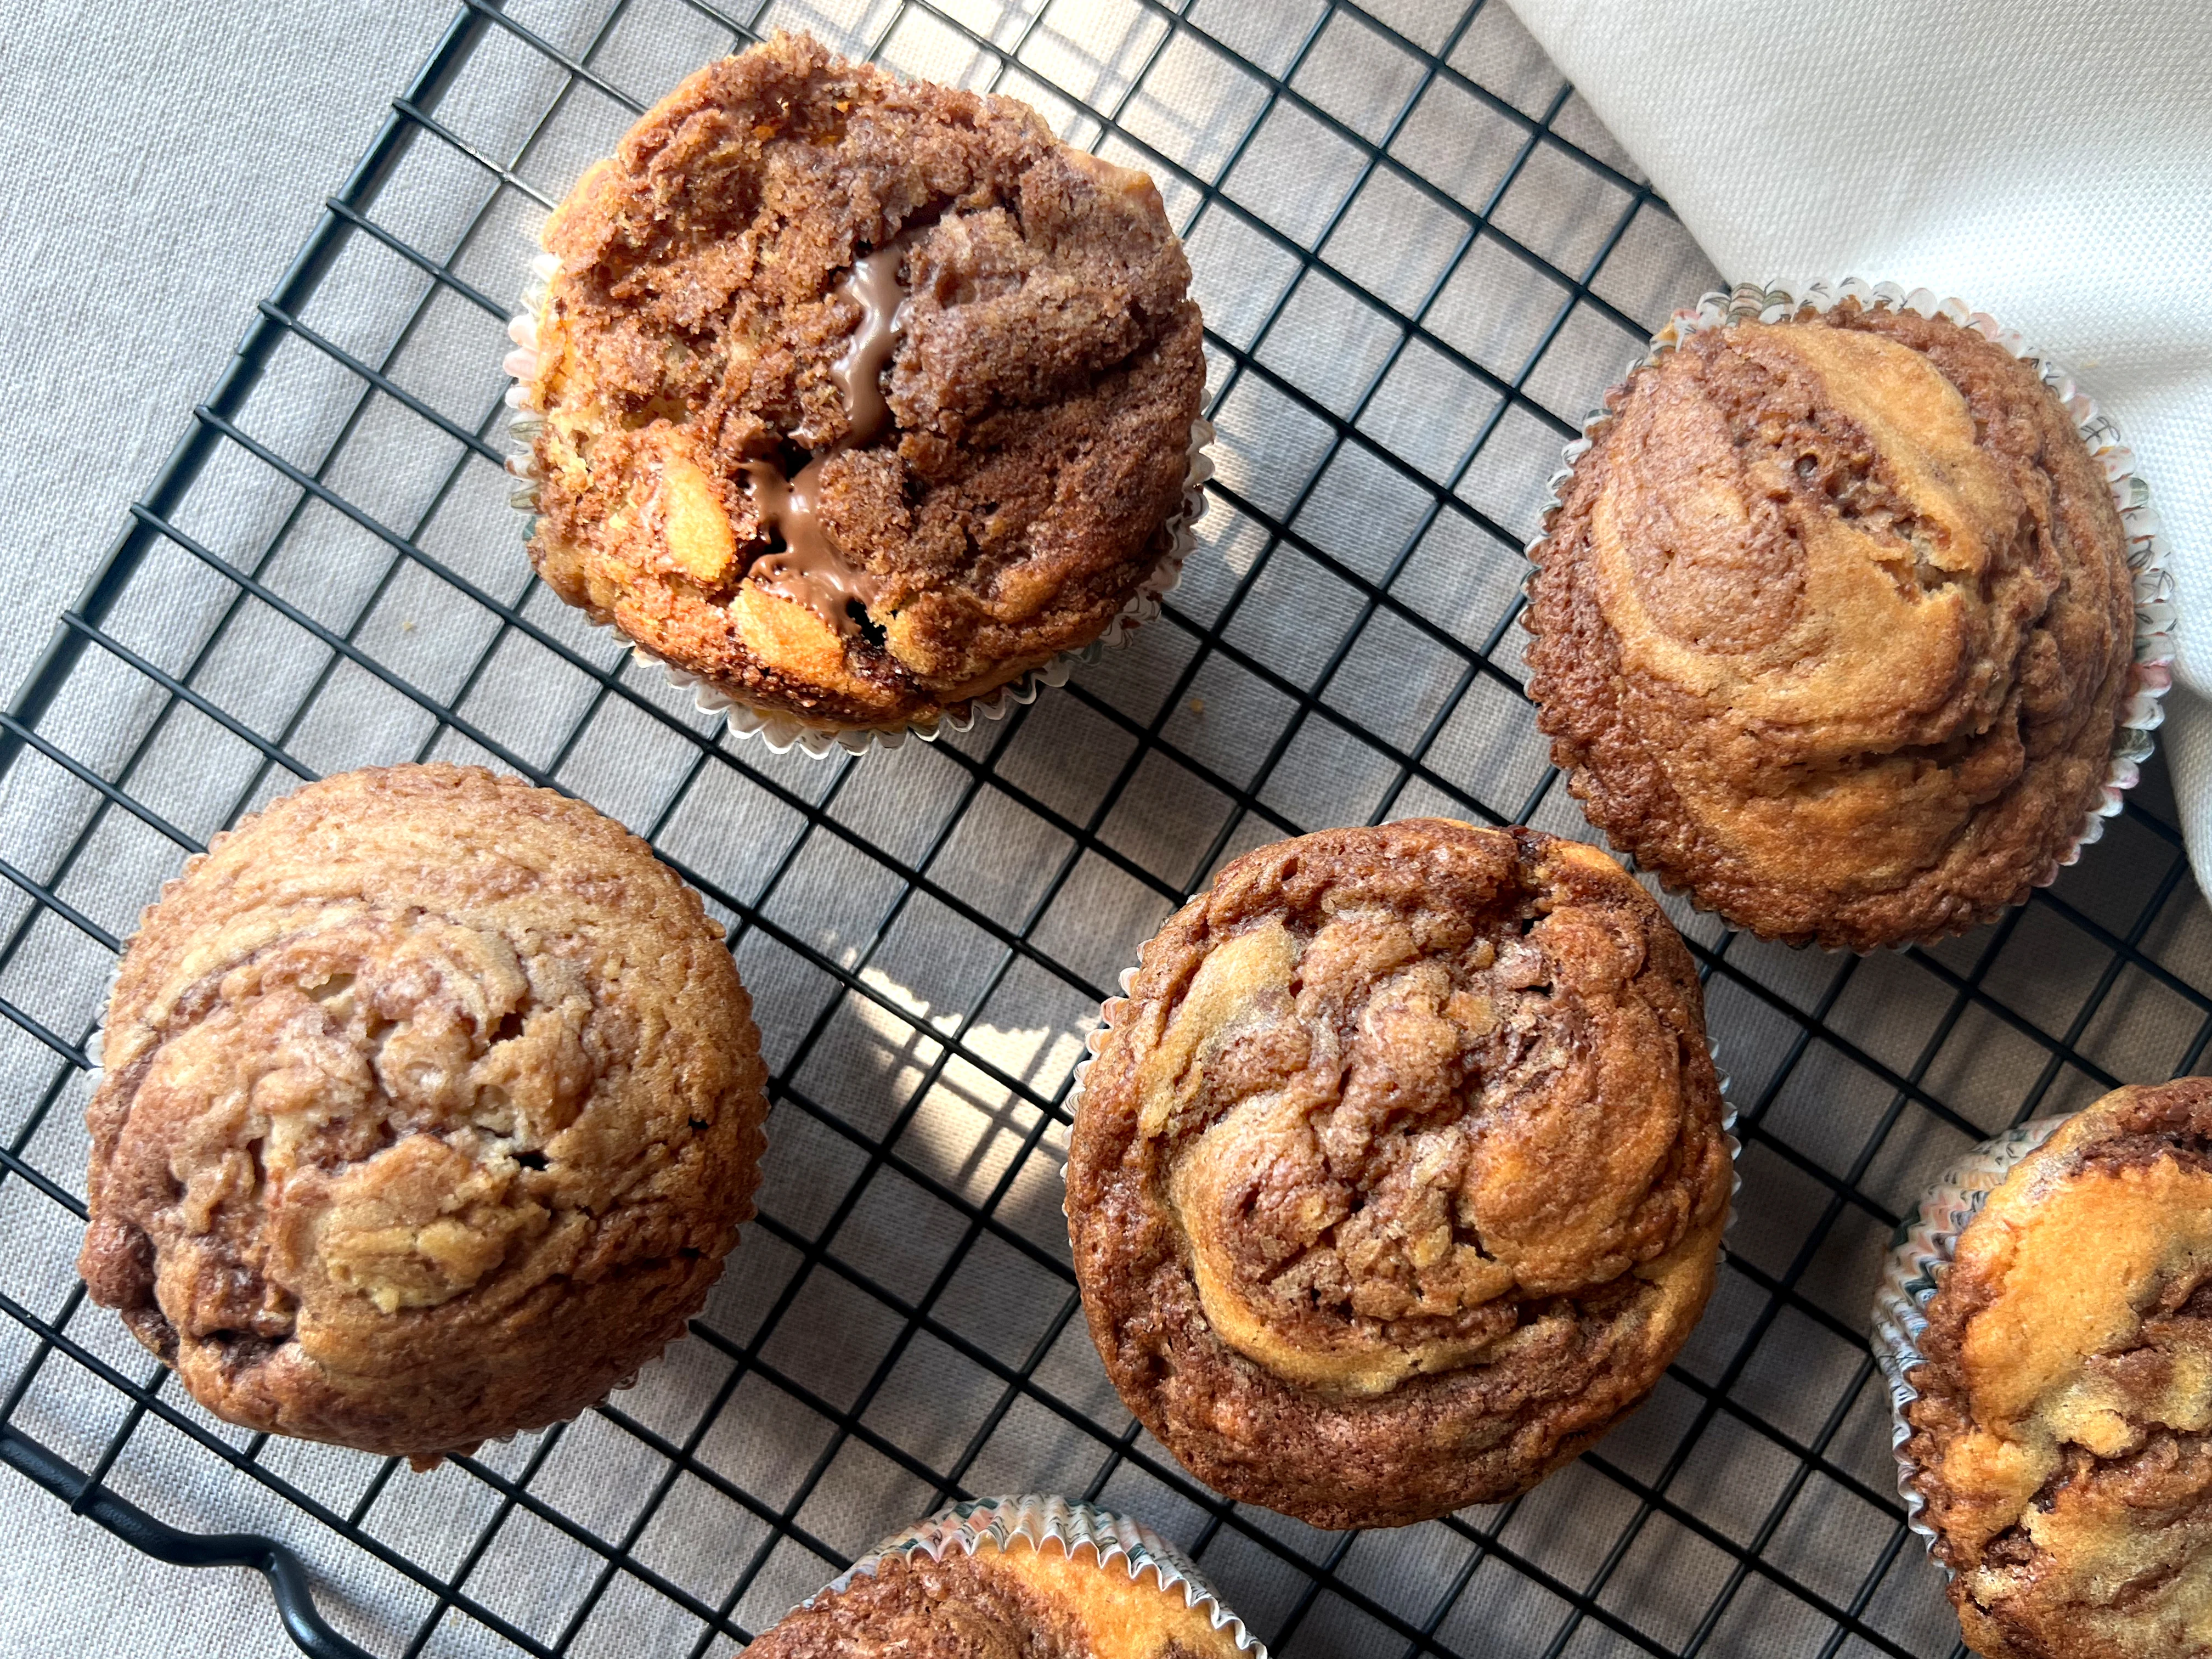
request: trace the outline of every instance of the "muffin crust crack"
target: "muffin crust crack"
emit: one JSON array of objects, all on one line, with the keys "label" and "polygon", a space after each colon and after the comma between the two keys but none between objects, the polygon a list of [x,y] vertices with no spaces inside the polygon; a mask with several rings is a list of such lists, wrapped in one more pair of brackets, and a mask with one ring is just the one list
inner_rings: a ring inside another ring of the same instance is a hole
[{"label": "muffin crust crack", "polygon": [[1205,368],[1188,266],[1149,179],[1057,143],[1036,112],[1012,100],[916,83],[836,59],[805,36],[784,36],[698,72],[655,107],[554,214],[544,241],[561,262],[538,327],[538,514],[532,559],[560,596],[729,695],[825,725],[896,724],[980,695],[1101,634],[1169,550],[1168,521],[1179,509]]},{"label": "muffin crust crack", "polygon": [[1708,1291],[1731,1175],[1687,952],[1646,896],[1602,854],[1547,837],[1419,819],[1377,830],[1325,832],[1241,859],[1155,938],[1085,1085],[1068,1176],[1071,1231],[1094,1338],[1132,1409],[1203,1478],[1226,1491],[1332,1527],[1412,1520],[1518,1491],[1576,1452],[1638,1398],[1686,1333]]},{"label": "muffin crust crack", "polygon": [[628,833],[576,802],[472,769],[427,766],[350,774],[307,787],[217,839],[148,913],[122,963],[105,1037],[106,1071],[91,1103],[90,1223],[79,1266],[88,1285],[220,1415],[250,1426],[424,1458],[575,1413],[676,1334],[713,1281],[749,1207],[760,1147],[760,1066],[744,994],[698,902]]},{"label": "muffin crust crack", "polygon": [[2212,1653],[2212,1079],[2191,1079],[2117,1091],[2079,1115],[2018,1166],[1960,1235],[1951,1271],[1929,1305],[1904,1453],[1916,1467],[1968,1642],[1992,1659],[2129,1659]]}]

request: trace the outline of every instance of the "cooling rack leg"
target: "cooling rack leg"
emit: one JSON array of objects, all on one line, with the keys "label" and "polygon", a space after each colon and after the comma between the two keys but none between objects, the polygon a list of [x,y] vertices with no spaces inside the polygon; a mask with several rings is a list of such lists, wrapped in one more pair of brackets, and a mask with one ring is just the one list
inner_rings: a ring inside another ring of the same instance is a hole
[{"label": "cooling rack leg", "polygon": [[258,1571],[268,1580],[286,1630],[301,1650],[316,1659],[373,1659],[370,1654],[334,1632],[317,1609],[306,1567],[289,1548],[264,1536],[248,1534],[199,1534],[173,1528],[101,1487],[89,1486],[84,1472],[13,1427],[0,1427],[0,1458],[132,1547],[164,1561],[187,1566],[243,1566]]}]

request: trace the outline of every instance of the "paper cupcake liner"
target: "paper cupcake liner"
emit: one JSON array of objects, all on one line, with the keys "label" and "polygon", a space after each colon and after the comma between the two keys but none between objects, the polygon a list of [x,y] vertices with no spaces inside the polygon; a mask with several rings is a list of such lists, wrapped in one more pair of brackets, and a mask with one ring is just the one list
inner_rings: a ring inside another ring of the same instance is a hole
[{"label": "paper cupcake liner", "polygon": [[[1211,422],[1201,418],[1192,424],[1182,504],[1167,522],[1169,549],[1100,635],[1082,647],[1062,653],[988,692],[915,720],[872,726],[847,726],[808,719],[786,709],[748,702],[663,659],[633,640],[632,653],[638,660],[661,667],[670,685],[693,690],[695,706],[702,712],[722,714],[733,737],[757,738],[778,755],[795,746],[817,759],[841,751],[860,756],[872,748],[896,749],[909,737],[930,742],[947,732],[966,733],[978,720],[998,720],[1046,689],[1063,685],[1078,666],[1098,660],[1106,648],[1124,644],[1136,628],[1159,617],[1163,599],[1180,581],[1182,566],[1195,545],[1195,525],[1207,509],[1204,486],[1215,471],[1206,449],[1215,434]],[[519,481],[509,499],[520,510],[536,515],[539,490],[532,446],[544,422],[526,402],[526,386],[537,371],[537,327],[559,261],[549,253],[532,259],[523,311],[510,320],[507,332],[515,347],[503,364],[515,382],[506,393],[512,443],[506,470]]]},{"label": "paper cupcake liner", "polygon": [[2160,701],[2172,683],[2174,656],[2172,590],[2148,483],[2136,470],[2133,453],[2121,444],[2116,427],[2063,367],[1987,313],[1923,288],[1908,291],[1895,283],[1869,283],[1853,276],[1838,283],[1744,284],[1705,295],[1695,307],[1678,310],[1581,424],[1582,435],[1565,447],[1562,468],[1548,480],[1549,498],[1540,533],[1528,550],[1531,560],[1549,533],[1575,464],[1619,412],[1631,375],[1661,362],[1692,335],[1747,321],[1778,322],[1810,312],[1822,314],[1848,299],[1871,311],[1888,310],[1942,317],[1983,335],[2015,357],[2033,364],[2059,399],[2107,479],[2127,537],[2135,598],[2135,639],[2130,680],[2122,699],[2118,732],[2099,802],[2086,817],[2080,835],[2033,885],[2048,886],[2105,832],[2106,822],[2123,809],[2124,792],[2136,784],[2164,714]]},{"label": "paper cupcake liner", "polygon": [[[1085,1054],[1074,1066],[1066,1102],[1071,1119],[1078,1110],[1087,1075],[1100,1055],[1109,1032],[1131,1006],[1127,994],[1139,967],[1133,966],[1121,970],[1117,981],[1123,995],[1107,1000],[1101,1006],[1097,1020],[1084,1038]],[[1722,1127],[1731,1164],[1731,1184],[1728,1214],[1723,1223],[1723,1235],[1735,1225],[1738,1214],[1735,1199],[1742,1186],[1740,1164],[1741,1143],[1733,1132],[1739,1119],[1735,1107],[1729,1097],[1733,1081],[1718,1063],[1718,1041],[1707,1036],[1708,1058],[1713,1060],[1723,1109]],[[1063,1217],[1068,1216],[1066,1190],[1069,1165],[1062,1164]]]},{"label": "paper cupcake liner", "polygon": [[136,927],[118,949],[106,977],[104,988],[100,997],[94,1024],[81,1048],[88,1062],[86,1076],[89,1088],[96,1089],[102,1079],[106,1024],[110,1015],[126,951],[137,934]]},{"label": "paper cupcake liner", "polygon": [[1926,1308],[1948,1275],[1960,1234],[2020,1161],[2043,1144],[2074,1115],[2063,1114],[2024,1122],[1975,1147],[1943,1171],[1895,1232],[1872,1313],[1872,1348],[1890,1389],[1893,1449],[1899,1463],[1898,1490],[1906,1506],[1906,1523],[1934,1555],[1938,1534],[1924,1517],[1926,1501],[1918,1486],[1919,1468],[1905,1453],[1911,1431],[1905,1413],[1921,1396],[1910,1375],[1926,1361],[1920,1345],[1928,1323]]},{"label": "paper cupcake liner", "polygon": [[1163,1591],[1181,1592],[1188,1607],[1203,1611],[1216,1630],[1226,1632],[1238,1648],[1255,1659],[1267,1659],[1267,1648],[1220,1600],[1196,1566],[1178,1550],[1139,1522],[1062,1498],[1030,1495],[978,1499],[952,1504],[929,1518],[885,1538],[802,1607],[808,1607],[846,1590],[857,1577],[873,1576],[886,1559],[924,1556],[940,1562],[949,1553],[973,1554],[984,1546],[1004,1549],[1015,1540],[1025,1540],[1037,1549],[1055,1540],[1071,1559],[1089,1550],[1101,1571],[1121,1571],[1133,1583],[1151,1572]]}]

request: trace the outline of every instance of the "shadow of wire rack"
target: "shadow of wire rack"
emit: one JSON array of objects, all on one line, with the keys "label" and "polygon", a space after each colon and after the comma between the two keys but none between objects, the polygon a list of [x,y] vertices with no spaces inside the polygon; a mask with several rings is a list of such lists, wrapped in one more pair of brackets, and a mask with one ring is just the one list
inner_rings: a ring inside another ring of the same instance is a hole
[{"label": "shadow of wire rack", "polygon": [[[727,1652],[886,1530],[959,1493],[1054,1490],[1139,1513],[1188,1547],[1279,1655],[1929,1654],[1960,1651],[1935,1573],[1903,1527],[1887,1452],[1887,1400],[1860,1334],[1881,1246],[1933,1164],[2006,1122],[2197,1065],[2212,1027],[2212,918],[2191,884],[2156,768],[2101,848],[2001,924],[1939,947],[1858,959],[1764,947],[1668,901],[1706,969],[1711,1023],[1744,1119],[1741,1212],[1711,1312],[1650,1403],[1594,1452],[1522,1500],[1396,1532],[1334,1536],[1216,1499],[1133,1425],[1104,1382],[1079,1316],[1059,1208],[1068,1074],[1089,1019],[1145,934],[1227,855],[1304,829],[1431,811],[1589,833],[1549,768],[1518,680],[1521,557],[1571,424],[1711,270],[1498,0],[912,0],[720,9],[704,0],[469,0],[328,212],[0,726],[3,1109],[0,1450],[13,1467],[150,1554],[260,1567],[299,1645],[318,1655]],[[1220,473],[1192,566],[1163,621],[1032,708],[939,744],[823,763],[734,740],[531,580],[501,470],[501,331],[546,207],[679,75],[774,24],[801,26],[906,70],[1027,98],[1068,138],[1151,171],[1188,241],[1206,318]],[[689,1340],[598,1413],[417,1477],[358,1454],[242,1434],[199,1412],[76,1285],[88,1054],[114,950],[185,852],[297,779],[374,761],[476,758],[580,793],[647,836],[730,924],[775,1070],[763,1211]]]}]

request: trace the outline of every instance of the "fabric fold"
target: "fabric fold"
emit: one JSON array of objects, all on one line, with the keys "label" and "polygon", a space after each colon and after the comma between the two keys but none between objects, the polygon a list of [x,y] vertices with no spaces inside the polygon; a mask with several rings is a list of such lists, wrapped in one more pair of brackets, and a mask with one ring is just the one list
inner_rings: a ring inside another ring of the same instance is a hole
[{"label": "fabric fold", "polygon": [[2212,64],[2201,0],[2142,0],[2133,6],[2086,8],[2062,0],[1961,0],[1941,8],[1892,0],[1778,10],[1752,0],[1510,0],[1524,25],[1659,189],[1728,281],[1859,277],[1930,288],[1996,313],[2069,366],[2114,420],[2149,483],[2177,596],[2177,678],[2163,736],[2195,874],[2212,892],[2212,308],[2203,297],[2203,273],[2212,269]]}]

